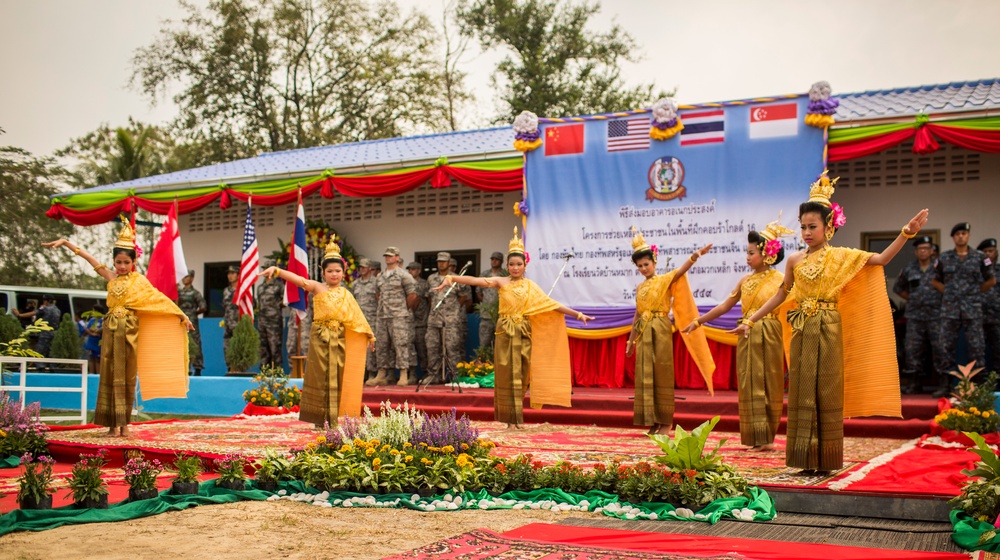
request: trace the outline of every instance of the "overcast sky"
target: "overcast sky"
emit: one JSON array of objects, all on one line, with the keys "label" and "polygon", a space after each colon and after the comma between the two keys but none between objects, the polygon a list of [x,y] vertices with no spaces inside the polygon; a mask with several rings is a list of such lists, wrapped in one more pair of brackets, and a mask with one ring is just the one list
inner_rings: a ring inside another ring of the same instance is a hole
[{"label": "overcast sky", "polygon": [[[642,48],[643,61],[623,67],[624,78],[631,84],[653,82],[662,89],[677,87],[680,103],[695,103],[807,91],[812,81],[829,80],[837,93],[1000,77],[1000,46],[995,27],[1000,18],[1000,0],[841,0],[833,2],[749,0],[605,0],[597,29],[613,19],[633,35]],[[183,15],[174,0],[0,0],[0,129],[0,144],[21,147],[43,156],[103,124],[124,125],[129,116],[150,123],[164,123],[176,114],[168,98],[151,108],[147,99],[128,86],[130,59],[134,50],[153,41],[163,20]],[[481,125],[495,105],[488,83],[499,53],[472,54],[466,66],[478,106],[462,119],[467,126]],[[440,21],[443,0],[398,0],[403,7],[421,9]]]}]

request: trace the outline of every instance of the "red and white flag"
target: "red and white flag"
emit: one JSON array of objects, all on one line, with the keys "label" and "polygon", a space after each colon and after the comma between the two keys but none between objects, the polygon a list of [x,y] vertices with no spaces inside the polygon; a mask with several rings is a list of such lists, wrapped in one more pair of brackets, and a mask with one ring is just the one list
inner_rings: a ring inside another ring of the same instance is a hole
[{"label": "red and white flag", "polygon": [[798,131],[797,104],[793,102],[780,104],[751,107],[750,114],[749,137],[752,139],[767,138],[797,135]]},{"label": "red and white flag", "polygon": [[162,225],[160,236],[155,246],[151,256],[146,276],[152,285],[171,299],[176,300],[178,296],[177,284],[187,275],[187,266],[182,246],[177,217],[177,205],[173,204],[168,212],[167,218]]},{"label": "red and white flag", "polygon": [[[306,222],[301,197],[299,201],[292,238],[289,244],[289,258],[287,270],[304,278],[309,278],[308,265],[308,259],[305,236],[305,226]],[[284,303],[293,310],[298,321],[302,320],[306,315],[307,309],[307,294],[304,289],[293,282],[287,282],[285,288]]]},{"label": "red and white flag", "polygon": [[237,287],[234,297],[234,302],[238,305],[240,316],[249,315],[252,320],[254,316],[253,307],[253,297],[252,288],[258,278],[259,261],[258,248],[255,232],[255,228],[252,219],[251,204],[248,200],[248,206],[243,243],[243,249]]}]

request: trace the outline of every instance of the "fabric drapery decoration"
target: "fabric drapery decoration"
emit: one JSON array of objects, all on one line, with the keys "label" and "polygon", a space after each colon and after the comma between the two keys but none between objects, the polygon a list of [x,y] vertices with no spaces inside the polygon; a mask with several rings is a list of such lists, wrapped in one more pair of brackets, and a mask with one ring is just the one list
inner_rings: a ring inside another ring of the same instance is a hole
[{"label": "fabric drapery decoration", "polygon": [[138,193],[130,189],[70,194],[54,198],[46,216],[55,219],[64,219],[77,225],[89,226],[108,222],[122,212],[131,212],[132,205],[156,214],[166,215],[176,198],[179,214],[187,214],[201,209],[218,200],[221,209],[231,208],[233,199],[247,201],[252,194],[255,205],[274,206],[295,203],[300,188],[304,198],[318,193],[325,198],[333,198],[336,193],[356,197],[381,197],[394,196],[415,189],[428,182],[435,188],[446,188],[457,182],[471,188],[485,192],[504,192],[522,189],[522,158],[491,161],[423,166],[388,172],[347,175],[336,175],[332,169],[315,176],[296,179],[279,179],[231,186],[227,185]]},{"label": "fabric drapery decoration", "polygon": [[937,122],[931,122],[926,115],[918,115],[912,123],[887,124],[845,129],[832,129],[829,134],[829,161],[843,161],[874,154],[897,145],[912,138],[914,143],[912,152],[923,155],[936,151],[940,146],[939,140],[967,149],[987,153],[1000,153],[1000,117],[993,117]]},{"label": "fabric drapery decoration", "polygon": [[[602,339],[569,338],[571,368],[574,386],[595,387],[634,387],[635,362],[633,357],[625,358],[625,346],[628,336],[627,332],[623,335]],[[735,346],[714,341],[709,337],[708,345],[716,366],[712,379],[715,390],[735,390],[737,386]],[[706,383],[683,341],[680,334],[674,332],[674,352],[675,386],[679,388],[707,389]]]}]

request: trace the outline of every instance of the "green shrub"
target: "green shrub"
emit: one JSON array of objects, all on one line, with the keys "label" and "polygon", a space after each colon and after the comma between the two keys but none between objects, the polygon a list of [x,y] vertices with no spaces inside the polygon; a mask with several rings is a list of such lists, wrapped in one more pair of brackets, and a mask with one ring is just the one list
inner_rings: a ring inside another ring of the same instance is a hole
[{"label": "green shrub", "polygon": [[226,361],[233,372],[246,372],[259,362],[260,342],[259,334],[256,329],[250,316],[244,315],[234,329],[226,355]]},{"label": "green shrub", "polygon": [[82,352],[82,341],[78,331],[77,325],[70,314],[64,314],[57,329],[54,334],[51,346],[49,357],[60,359],[80,359]]}]

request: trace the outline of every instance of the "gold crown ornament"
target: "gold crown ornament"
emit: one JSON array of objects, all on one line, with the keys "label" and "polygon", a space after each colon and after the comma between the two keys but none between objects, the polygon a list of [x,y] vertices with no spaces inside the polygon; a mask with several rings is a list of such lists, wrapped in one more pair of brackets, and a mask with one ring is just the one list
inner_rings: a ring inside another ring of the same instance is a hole
[{"label": "gold crown ornament", "polygon": [[632,225],[632,233],[634,234],[632,237],[632,253],[633,255],[642,251],[652,251],[649,246],[649,243],[646,243],[646,238],[642,236],[642,232],[636,229]]},{"label": "gold crown ornament", "polygon": [[334,259],[338,260],[343,261],[343,259],[340,252],[340,248],[338,244],[335,236],[331,236],[330,240],[325,249],[324,254],[323,261]]},{"label": "gold crown ornament", "polygon": [[517,254],[524,255],[525,251],[524,244],[522,240],[518,235],[518,230],[517,226],[514,226],[513,231],[513,237],[509,243],[509,249],[508,254]]},{"label": "gold crown ornament", "polygon": [[124,215],[120,215],[123,226],[118,235],[118,237],[115,243],[115,248],[120,248],[134,251],[136,249],[135,240],[136,236],[134,230],[131,226],[129,220]]},{"label": "gold crown ornament", "polygon": [[765,264],[772,265],[776,262],[781,246],[779,237],[796,233],[780,224],[781,213],[779,212],[778,220],[773,221],[766,226],[763,231],[758,232],[760,236],[764,241],[758,243],[758,247],[764,257]]},{"label": "gold crown ornament", "polygon": [[839,178],[838,177],[831,180],[828,176],[828,170],[824,170],[823,174],[811,185],[809,201],[818,203],[829,208],[831,205],[830,201],[835,191],[835,185]]}]

